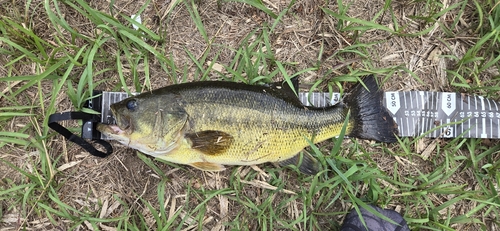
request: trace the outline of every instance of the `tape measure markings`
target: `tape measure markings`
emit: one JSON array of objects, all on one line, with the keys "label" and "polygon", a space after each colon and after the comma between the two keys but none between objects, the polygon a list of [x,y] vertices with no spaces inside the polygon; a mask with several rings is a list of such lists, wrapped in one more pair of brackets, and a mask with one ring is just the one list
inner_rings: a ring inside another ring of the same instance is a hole
[{"label": "tape measure markings", "polygon": [[418,129],[416,135],[421,135],[425,125],[423,121],[424,121],[425,117],[424,118],[425,113],[425,109],[424,100],[422,96],[422,92],[416,92],[417,107],[422,109],[421,110],[421,111],[417,109],[417,114],[415,115],[419,116],[416,118],[417,122]]},{"label": "tape measure markings", "polygon": [[[407,116],[406,119],[406,124],[410,125],[410,120]],[[403,94],[404,103],[405,102],[407,102],[406,95],[407,94]],[[408,135],[410,132],[410,127],[408,126],[406,127],[407,133]],[[408,109],[408,104],[404,104],[405,108],[405,111],[409,110]],[[413,105],[412,100],[411,102],[410,100],[411,108]],[[404,128],[403,127],[399,127],[400,130]],[[413,123],[413,118],[412,120],[412,125]],[[403,122],[399,123],[402,124],[403,124]],[[410,95],[411,97],[411,94]]]},{"label": "tape measure markings", "polygon": [[[439,104],[438,106],[440,99],[439,94],[434,93],[436,92],[431,92],[432,96],[434,100],[432,106],[433,104],[434,110],[438,111]],[[438,130],[434,130],[433,136],[436,137],[440,135],[442,134],[438,134],[438,132]],[[438,120],[434,121],[434,123],[438,123],[440,126],[442,123],[442,121],[441,120],[437,121]],[[440,133],[442,133],[443,132],[439,132]]]},{"label": "tape measure markings", "polygon": [[[457,114],[457,101],[456,94],[452,93],[444,93],[442,99],[442,106],[441,108],[447,117],[447,124],[451,123],[456,120]],[[447,131],[445,131],[445,137],[455,137],[455,133],[458,131],[457,124],[453,124],[453,127],[449,126]]]},{"label": "tape measure markings", "polygon": [[[497,101],[493,101],[493,102],[495,106],[495,108],[498,114],[498,106],[496,102]],[[500,126],[498,126],[498,134],[500,134]],[[500,124],[500,119],[497,119],[497,123]],[[491,126],[492,128],[493,130],[493,126]]]},{"label": "tape measure markings", "polygon": [[[500,138],[500,128],[497,127],[500,123],[500,115],[498,103],[483,97],[477,96],[471,96],[454,93],[434,92],[386,92],[384,101],[400,127],[400,136],[417,136],[426,133],[429,129],[433,129],[442,124],[446,124],[456,121],[464,120],[464,123],[456,124],[452,124],[442,129],[434,130],[425,136],[430,137],[437,137],[441,135],[445,137],[456,137],[460,134],[465,133],[463,137],[490,138]],[[397,107],[394,106],[393,102],[398,101],[393,97],[398,95],[401,99],[401,110],[397,112]],[[401,120],[404,117],[409,118]]]},{"label": "tape measure markings", "polygon": [[[490,133],[493,134],[493,129],[492,124],[493,126],[491,119],[490,122]],[[491,108],[491,103],[488,99],[487,103],[488,101],[488,108]]]},{"label": "tape measure markings", "polygon": [[[486,123],[486,114],[484,114],[484,115],[482,119],[482,127],[481,138],[487,138],[486,130],[487,132]],[[484,97],[480,96],[478,96],[481,101],[481,107],[482,111],[485,111],[485,107],[486,105],[484,101]],[[482,113],[486,113],[487,112],[482,112]]]}]

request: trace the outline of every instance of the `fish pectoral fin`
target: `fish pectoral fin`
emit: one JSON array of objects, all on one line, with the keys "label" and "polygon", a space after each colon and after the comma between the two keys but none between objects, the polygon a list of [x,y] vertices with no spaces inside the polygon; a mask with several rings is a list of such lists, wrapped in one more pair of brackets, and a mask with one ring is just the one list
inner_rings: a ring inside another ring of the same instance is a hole
[{"label": "fish pectoral fin", "polygon": [[225,167],[223,165],[215,163],[209,162],[193,162],[195,163],[190,163],[191,166],[204,171],[221,171],[225,170]]},{"label": "fish pectoral fin", "polygon": [[195,149],[207,155],[217,155],[222,153],[230,147],[234,139],[230,134],[224,132],[218,131],[206,130],[208,131],[204,131],[192,133],[185,134],[185,138],[189,140],[192,149]]},{"label": "fish pectoral fin", "polygon": [[308,153],[304,152],[303,153],[305,154],[301,155],[300,153],[289,159],[282,161],[281,161],[277,163],[281,166],[293,165],[298,166],[299,169],[302,173],[310,175],[314,175],[318,173],[320,168],[319,163],[315,158]]}]

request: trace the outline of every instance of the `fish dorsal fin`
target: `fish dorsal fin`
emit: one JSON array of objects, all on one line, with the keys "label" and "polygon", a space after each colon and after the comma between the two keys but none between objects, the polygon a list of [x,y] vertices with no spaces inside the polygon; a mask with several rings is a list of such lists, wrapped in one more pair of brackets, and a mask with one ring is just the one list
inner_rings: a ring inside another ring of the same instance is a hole
[{"label": "fish dorsal fin", "polygon": [[278,164],[282,166],[293,165],[298,166],[299,169],[302,173],[310,175],[314,175],[318,173],[320,168],[317,160],[307,152],[303,152],[305,153],[302,155],[300,153],[289,159],[282,161],[278,162]]},{"label": "fish dorsal fin", "polygon": [[192,133],[185,134],[185,138],[186,138],[190,141],[192,150],[193,148],[207,155],[217,155],[222,153],[230,147],[234,139],[232,136],[224,132],[219,131],[207,130],[208,131],[203,131]]},{"label": "fish dorsal fin", "polygon": [[273,88],[284,91],[285,93],[293,98],[296,98],[297,96],[298,95],[294,94],[299,92],[299,80],[298,76],[291,78],[290,80],[293,86],[293,88],[291,88],[290,84],[286,81],[282,81],[274,82],[269,85],[272,89]]},{"label": "fish dorsal fin", "polygon": [[298,76],[291,78],[290,80],[293,86],[293,89],[287,81],[281,81],[272,83],[267,86],[273,90],[273,95],[274,95],[287,101],[295,105],[295,106],[302,107],[304,106],[298,97],[299,87],[299,80]]}]

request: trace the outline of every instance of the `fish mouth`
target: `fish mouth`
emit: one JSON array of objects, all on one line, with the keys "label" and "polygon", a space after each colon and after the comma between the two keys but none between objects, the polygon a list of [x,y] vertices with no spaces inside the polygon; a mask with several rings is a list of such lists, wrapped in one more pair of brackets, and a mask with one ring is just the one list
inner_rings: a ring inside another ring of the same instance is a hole
[{"label": "fish mouth", "polygon": [[108,129],[105,129],[112,134],[119,135],[125,134],[129,134],[133,132],[132,119],[131,117],[127,116],[118,116],[118,114],[115,118],[115,123],[105,124],[108,125]]},{"label": "fish mouth", "polygon": [[97,126],[97,130],[99,131],[106,136],[113,139],[123,142],[130,139],[130,135],[133,131],[132,120],[130,117],[126,116],[117,116],[117,118],[115,118],[116,124],[112,123],[98,123]]},{"label": "fish mouth", "polygon": [[98,124],[97,125],[97,130],[105,134],[106,135],[122,135],[126,134],[125,130],[127,129],[121,129],[118,125],[110,124],[106,124],[100,123]]}]

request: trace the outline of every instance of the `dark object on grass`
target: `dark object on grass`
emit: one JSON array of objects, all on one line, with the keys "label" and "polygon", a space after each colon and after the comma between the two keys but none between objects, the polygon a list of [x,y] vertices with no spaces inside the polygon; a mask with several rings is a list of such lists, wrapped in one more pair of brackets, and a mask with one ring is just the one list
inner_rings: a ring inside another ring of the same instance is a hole
[{"label": "dark object on grass", "polygon": [[[410,230],[406,222],[402,216],[397,212],[393,210],[384,209],[371,205],[370,205],[373,209],[390,219],[396,223],[396,225],[379,217],[365,209],[361,207],[359,208],[361,213],[362,214],[358,214],[354,209],[347,215],[341,228],[341,231],[408,231]],[[362,216],[366,224],[366,228],[361,221],[360,216]]]}]

